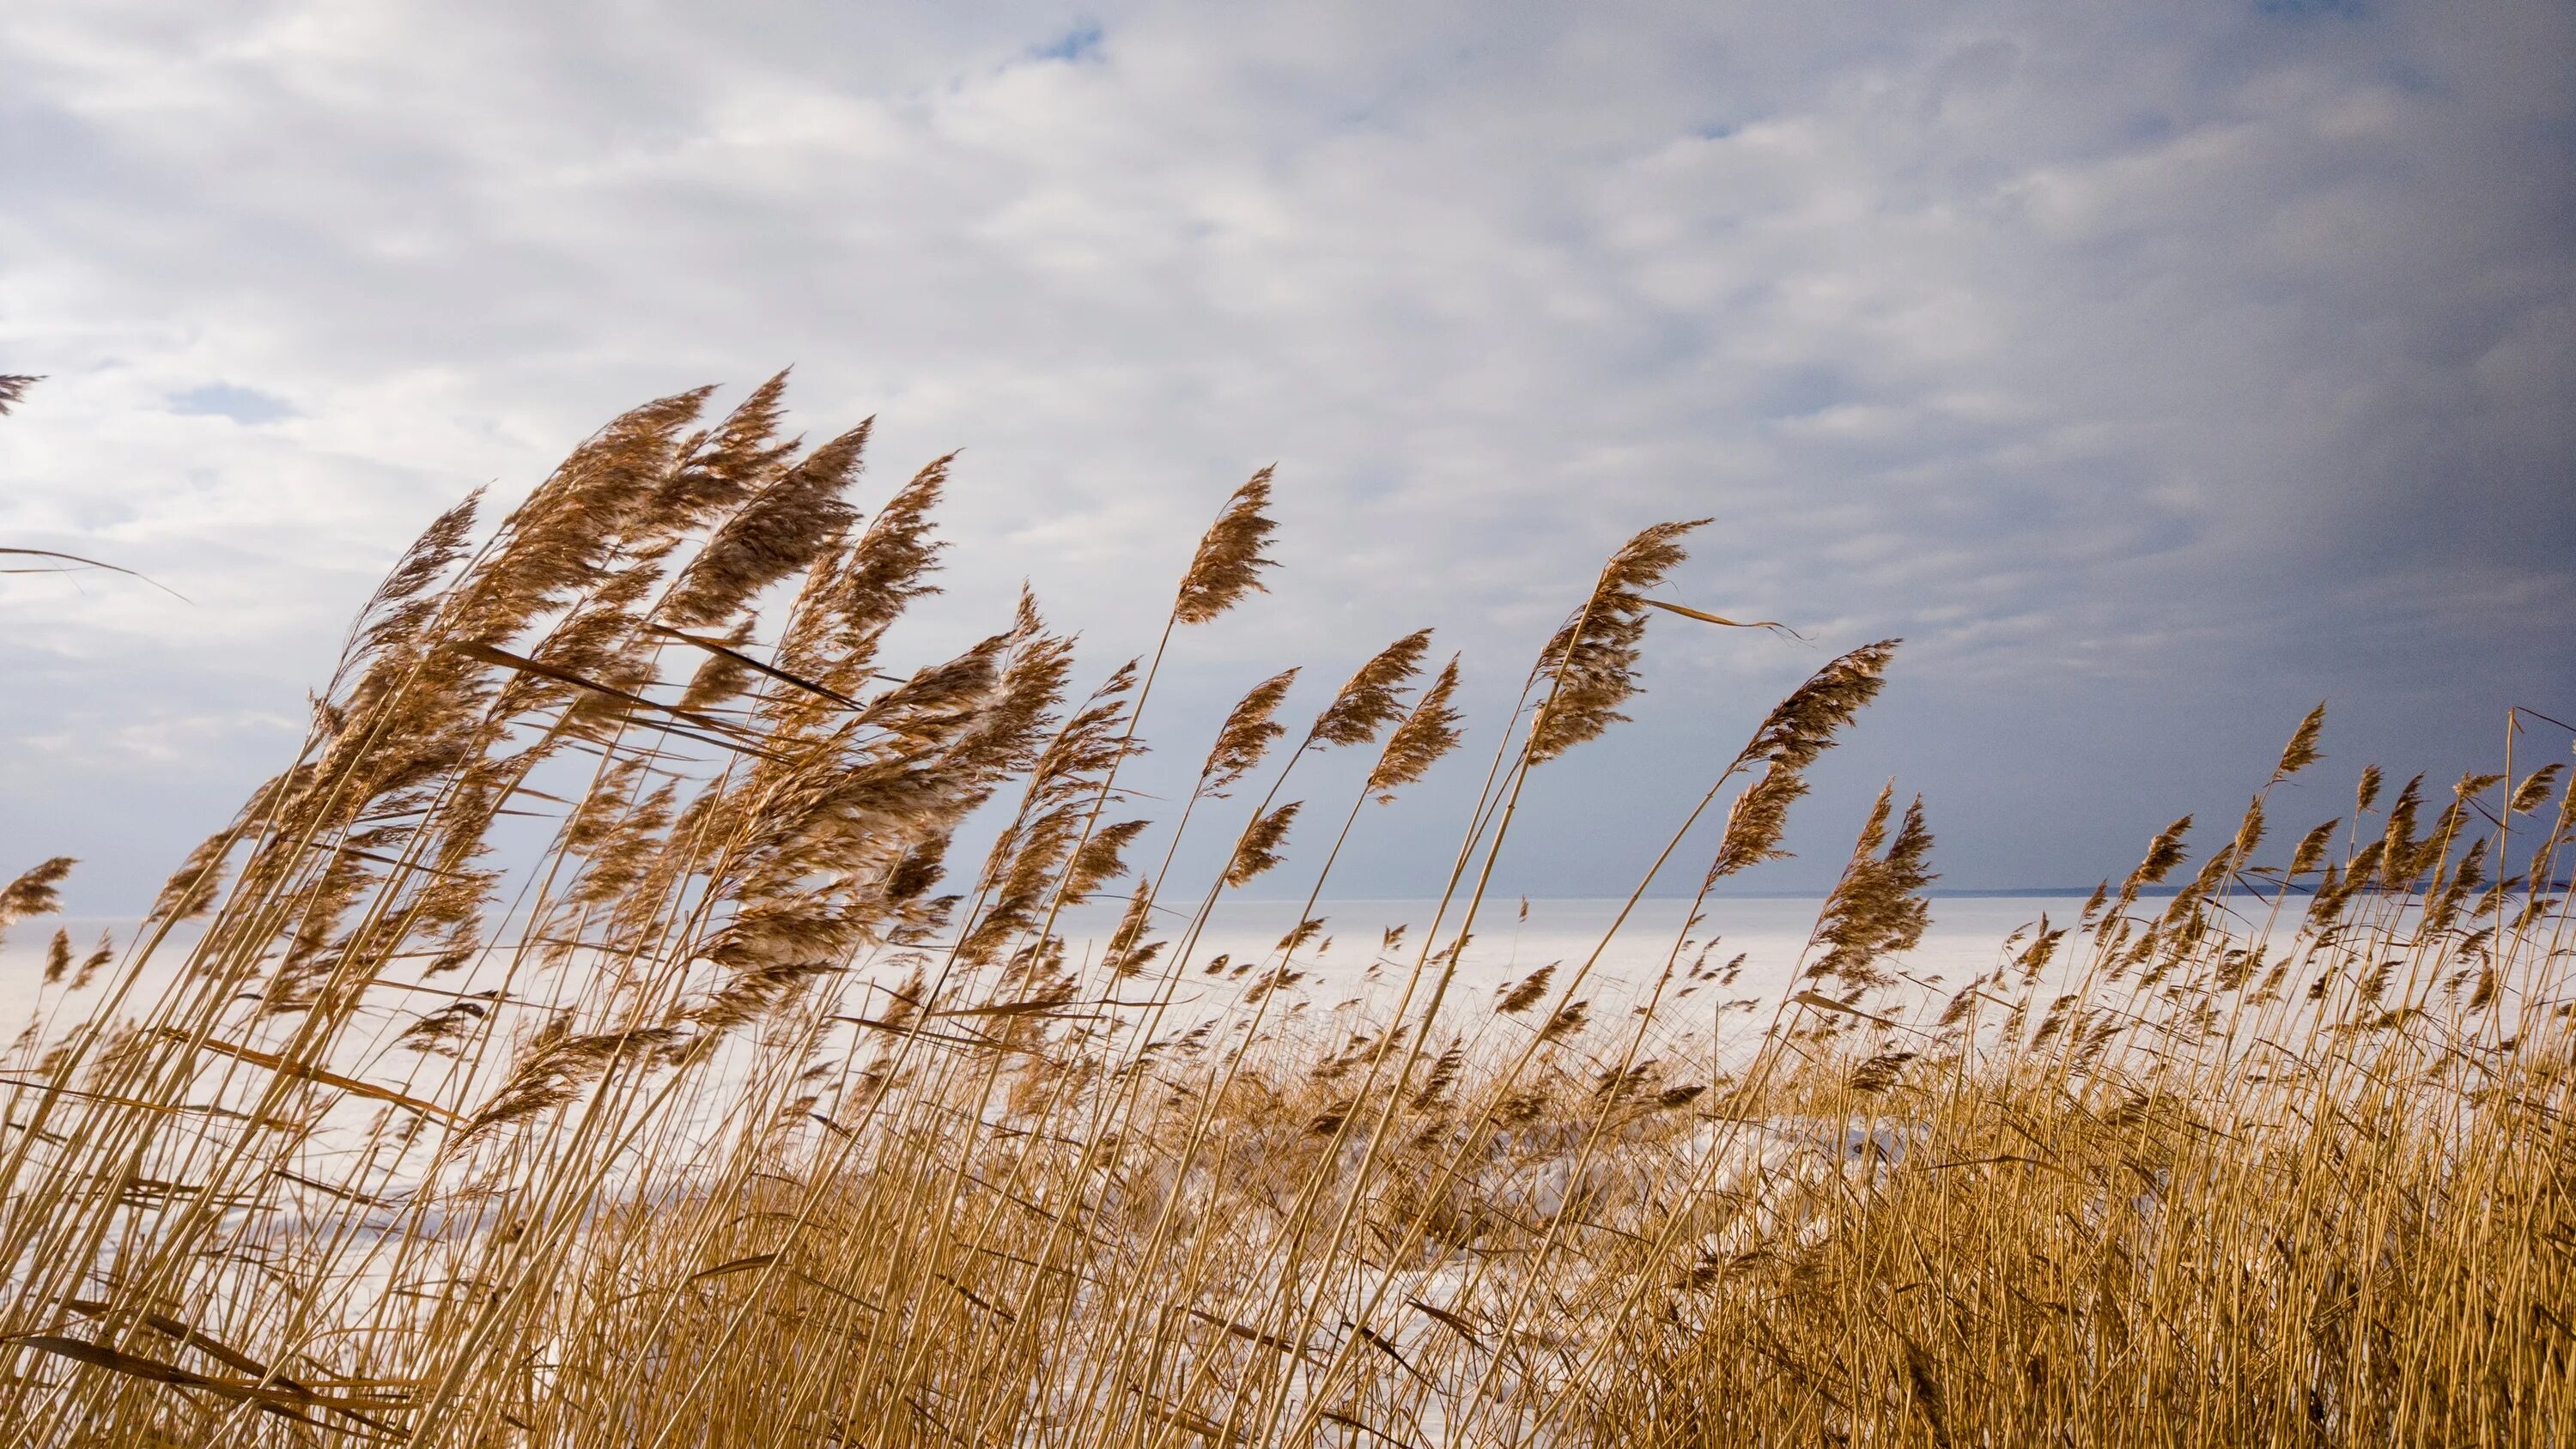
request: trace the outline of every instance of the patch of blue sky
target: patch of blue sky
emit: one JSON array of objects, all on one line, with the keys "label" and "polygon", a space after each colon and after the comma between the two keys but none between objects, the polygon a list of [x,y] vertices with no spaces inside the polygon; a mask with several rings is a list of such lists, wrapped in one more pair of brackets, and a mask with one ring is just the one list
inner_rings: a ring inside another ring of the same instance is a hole
[{"label": "patch of blue sky", "polygon": [[169,411],[185,416],[220,416],[245,425],[258,425],[280,421],[297,416],[297,409],[283,398],[248,387],[219,382],[201,386],[171,395],[168,400]]},{"label": "patch of blue sky", "polygon": [[1104,40],[1104,30],[1097,21],[1081,20],[1061,34],[1031,51],[1033,58],[1078,63],[1096,58]]}]

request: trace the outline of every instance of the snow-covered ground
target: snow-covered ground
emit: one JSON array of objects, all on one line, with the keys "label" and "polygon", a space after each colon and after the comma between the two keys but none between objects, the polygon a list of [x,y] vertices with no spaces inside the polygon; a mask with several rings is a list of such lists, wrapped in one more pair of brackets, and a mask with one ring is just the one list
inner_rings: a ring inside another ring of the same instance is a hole
[{"label": "snow-covered ground", "polygon": [[[1500,898],[1481,908],[1452,990],[1477,1000],[1539,968],[1558,963],[1557,983],[1602,949],[1591,979],[1603,995],[1617,997],[1652,983],[1683,929],[1688,900],[1642,900],[1602,950],[1624,902],[1598,899],[1530,899]],[[1327,900],[1312,910],[1325,923],[1296,954],[1297,992],[1320,1010],[1400,984],[1439,912],[1431,900]],[[1723,994],[1699,993],[1713,1009],[1729,998],[1774,998],[1794,974],[1822,903],[1819,898],[1741,897],[1713,900],[1705,906],[1683,966],[1702,956],[1714,968],[1742,955],[1741,972]],[[2081,908],[2081,899],[2061,896],[1941,897],[1932,902],[1932,925],[1921,944],[1895,964],[1917,979],[1959,981],[1996,965],[2005,938],[2046,911],[2060,924]],[[1221,987],[1247,962],[1259,962],[1245,982],[1276,960],[1279,941],[1298,926],[1301,902],[1228,900],[1213,917],[1184,973],[1175,1004],[1221,1005],[1234,997]],[[1095,903],[1074,917],[1069,936],[1104,938],[1115,919],[1114,903]],[[1433,945],[1445,949],[1459,926],[1455,906]],[[1228,958],[1226,973],[1211,978],[1204,968],[1219,955]],[[1385,948],[1386,931],[1406,927],[1399,949]],[[1178,922],[1156,934],[1176,935]]]},{"label": "snow-covered ground", "polygon": [[[1326,900],[1312,911],[1327,923],[1296,953],[1297,993],[1321,1010],[1401,978],[1433,924],[1438,903],[1426,900]],[[1459,969],[1457,992],[1486,992],[1552,962],[1561,962],[1560,980],[1598,947],[1623,903],[1614,900],[1532,899],[1524,918],[1520,900],[1504,897],[1485,904]],[[1772,997],[1791,974],[1822,902],[1814,898],[1746,897],[1711,901],[1691,949],[1713,934],[1712,965],[1745,955],[1741,974],[1728,995]],[[1900,964],[1915,977],[1959,979],[1995,964],[2000,945],[2011,932],[2046,911],[2064,919],[2081,904],[2066,897],[1936,898],[1931,931]],[[1196,947],[1175,1000],[1175,1013],[1231,1002],[1253,974],[1232,978],[1235,966],[1275,959],[1278,941],[1299,923],[1299,902],[1229,901],[1221,906]],[[12,1034],[36,1005],[47,945],[56,929],[68,929],[77,954],[88,952],[102,930],[111,931],[121,954],[138,923],[129,918],[41,918],[19,923],[0,947],[0,1025]],[[1686,900],[1641,901],[1594,970],[1605,994],[1652,981],[1681,928]],[[1119,903],[1107,899],[1076,909],[1063,924],[1078,960],[1085,942],[1103,940],[1114,926]],[[156,962],[155,982],[185,954],[166,948]],[[1385,932],[1395,926],[1407,927],[1399,949],[1385,948]],[[1225,974],[1210,977],[1203,968],[1218,955],[1229,958]],[[1441,925],[1439,944],[1446,945],[1458,925],[1453,916]],[[1183,923],[1172,920],[1155,934],[1174,937]]]}]

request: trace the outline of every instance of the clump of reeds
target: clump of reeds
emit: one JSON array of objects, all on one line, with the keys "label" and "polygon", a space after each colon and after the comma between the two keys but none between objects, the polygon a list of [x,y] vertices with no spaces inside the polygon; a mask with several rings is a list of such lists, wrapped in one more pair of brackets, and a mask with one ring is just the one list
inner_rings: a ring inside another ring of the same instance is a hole
[{"label": "clump of reeds", "polygon": [[[300,752],[177,869],[132,941],[50,949],[43,998],[0,1083],[0,1426],[21,1443],[936,1444],[2537,1443],[2576,1420],[2576,1177],[2563,868],[2576,817],[2556,764],[2378,795],[2266,857],[2275,788],[2319,761],[2323,713],[2305,719],[2244,818],[2191,872],[2187,821],[2065,923],[2037,922],[1972,981],[1912,983],[1898,969],[1926,926],[1932,838],[1924,807],[1882,792],[1778,999],[1728,999],[1744,958],[1712,964],[1719,884],[1780,855],[1809,771],[1880,689],[1893,640],[1838,656],[1766,716],[1656,843],[1631,909],[1679,856],[1705,855],[1691,912],[1644,983],[1607,980],[1599,947],[1480,992],[1455,989],[1521,800],[1642,688],[1651,615],[1732,622],[1659,597],[1693,524],[1651,526],[1613,554],[1523,679],[1433,917],[1378,941],[1375,995],[1314,1012],[1300,993],[1333,937],[1317,906],[1366,805],[1394,800],[1463,741],[1462,671],[1417,630],[1357,665],[1284,755],[1295,669],[1255,683],[1223,722],[1150,874],[1129,859],[1155,832],[1123,788],[1164,648],[1080,685],[1074,651],[1024,596],[951,660],[899,664],[890,630],[934,584],[943,458],[864,512],[865,426],[809,449],[782,436],[783,379],[715,418],[705,389],[648,403],[594,435],[488,535],[471,500],[432,524],[365,607]],[[1290,930],[1265,956],[1201,958],[1225,892],[1292,865],[1298,765],[1328,750],[1374,751]],[[1179,578],[1165,631],[1213,624],[1262,587],[1273,503],[1267,469],[1233,493]],[[59,859],[0,888],[0,928],[55,908]],[[1066,911],[1111,892],[1126,902],[1103,942],[1074,938]],[[1214,818],[1199,890],[1179,892],[1185,827]],[[1181,1011],[1181,982],[1240,983],[1214,1016]],[[993,839],[956,838],[990,804]]]}]

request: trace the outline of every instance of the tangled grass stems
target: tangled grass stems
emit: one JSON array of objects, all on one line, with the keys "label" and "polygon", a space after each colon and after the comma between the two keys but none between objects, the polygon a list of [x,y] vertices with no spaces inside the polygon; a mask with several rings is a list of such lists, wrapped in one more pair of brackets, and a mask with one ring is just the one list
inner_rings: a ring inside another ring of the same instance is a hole
[{"label": "tangled grass stems", "polygon": [[[1926,925],[1931,826],[1883,793],[1766,1024],[1727,1034],[1737,962],[1710,967],[1718,884],[1780,856],[1809,770],[1876,695],[1893,640],[1843,654],[1782,702],[1664,835],[1653,865],[1593,949],[1483,994],[1454,990],[1521,800],[1644,686],[1647,620],[1732,621],[1658,597],[1692,524],[1656,525],[1615,553],[1527,674],[1429,922],[1378,943],[1385,989],[1312,1013],[1299,990],[1332,940],[1318,904],[1368,801],[1392,801],[1461,742],[1459,661],[1422,680],[1428,630],[1365,660],[1275,762],[1296,670],[1255,683],[1225,723],[1150,876],[1127,864],[1154,833],[1119,784],[1174,630],[1214,623],[1259,590],[1272,528],[1267,470],[1233,493],[1183,572],[1158,648],[1076,698],[1073,649],[1024,595],[984,640],[910,673],[886,667],[889,630],[935,583],[941,458],[860,517],[866,425],[808,449],[783,435],[784,376],[711,418],[704,388],[648,403],[593,435],[479,546],[472,499],[432,524],[363,610],[298,755],[182,864],[123,953],[59,940],[0,1080],[0,1427],[36,1444],[1471,1444],[2540,1442],[2576,1419],[2576,1173],[2564,856],[2576,819],[2558,764],[2526,768],[2541,716],[2517,712],[2504,768],[2439,792],[2365,772],[2350,815],[2271,843],[2277,788],[2322,760],[2323,711],[2304,718],[2234,829],[2198,859],[2186,819],[2065,923],[2038,920],[1965,983],[1914,981],[1899,968]],[[1284,938],[1238,965],[1211,1013],[1179,1010],[1224,895],[1289,860],[1287,781],[1310,753],[1377,750]],[[1706,849],[1697,895],[1634,987],[1599,970],[1671,859]],[[1204,892],[1166,904],[1190,816],[1225,813],[1232,841]],[[70,861],[44,861],[0,888],[0,929],[51,913]],[[960,830],[1015,793],[969,882],[943,894]],[[1126,904],[1098,949],[1067,932],[1068,908],[1106,894]]]}]

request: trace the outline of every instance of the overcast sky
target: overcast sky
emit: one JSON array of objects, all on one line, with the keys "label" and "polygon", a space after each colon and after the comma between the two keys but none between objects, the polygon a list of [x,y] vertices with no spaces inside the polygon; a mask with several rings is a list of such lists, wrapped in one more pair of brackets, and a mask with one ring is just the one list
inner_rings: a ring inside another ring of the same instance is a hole
[{"label": "overcast sky", "polygon": [[[1773,890],[1826,880],[1881,779],[1924,793],[1950,887],[2089,886],[2185,809],[2232,815],[2306,707],[2330,699],[2329,760],[2288,816],[2338,814],[2353,770],[2493,767],[2510,703],[2576,715],[2576,10],[2560,0],[2036,4],[1199,6],[76,3],[0,7],[0,370],[48,375],[0,429],[0,543],[109,558],[186,597],[106,575],[0,578],[0,875],[57,851],[86,856],[74,908],[123,911],[291,751],[349,613],[420,524],[478,483],[510,499],[620,407],[704,381],[739,389],[792,362],[798,425],[817,435],[878,415],[871,498],[932,455],[962,446],[948,595],[914,636],[923,655],[998,620],[1023,576],[1102,668],[1146,644],[1196,532],[1234,482],[1276,461],[1285,566],[1256,606],[1189,636],[1158,737],[1166,757],[1195,756],[1199,721],[1254,678],[1299,661],[1321,682],[1420,623],[1465,653],[1482,748],[1531,651],[1621,537],[1660,517],[1715,516],[1672,598],[1794,623],[1812,645],[1658,622],[1636,725],[1543,773],[1510,889],[1559,895],[1613,891],[1777,694],[1842,647],[1905,635],[1889,690],[1802,808]],[[1435,884],[1481,760],[1373,820],[1343,890],[1397,895]]]}]

